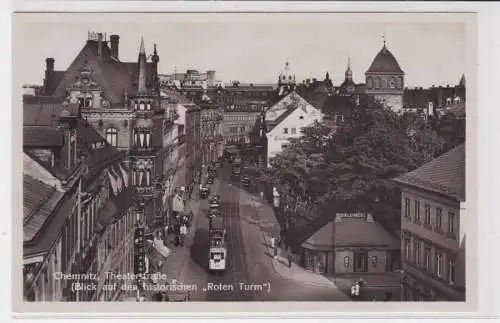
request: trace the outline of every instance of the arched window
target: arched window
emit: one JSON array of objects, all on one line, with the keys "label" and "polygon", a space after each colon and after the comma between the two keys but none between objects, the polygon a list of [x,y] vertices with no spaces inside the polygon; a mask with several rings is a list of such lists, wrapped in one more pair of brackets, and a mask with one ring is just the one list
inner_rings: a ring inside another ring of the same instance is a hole
[{"label": "arched window", "polygon": [[447,105],[450,105],[452,102],[451,98],[448,97],[446,100]]},{"label": "arched window", "polygon": [[86,97],[85,100],[85,108],[91,108],[92,106],[92,98],[88,97]]},{"label": "arched window", "polygon": [[117,146],[117,129],[115,128],[108,128],[106,131],[106,139],[109,144],[115,147]]},{"label": "arched window", "polygon": [[380,87],[380,78],[378,77],[375,78],[374,87],[375,89],[379,89]]},{"label": "arched window", "polygon": [[371,77],[368,77],[367,80],[367,86],[370,90],[373,86],[373,81]]}]

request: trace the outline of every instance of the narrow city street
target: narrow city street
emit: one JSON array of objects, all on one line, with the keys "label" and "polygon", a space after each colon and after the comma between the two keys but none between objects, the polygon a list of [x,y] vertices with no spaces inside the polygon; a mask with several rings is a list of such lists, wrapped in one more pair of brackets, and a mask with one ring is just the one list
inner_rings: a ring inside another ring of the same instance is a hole
[{"label": "narrow city street", "polygon": [[192,204],[195,218],[184,247],[174,247],[174,256],[166,261],[175,261],[180,263],[166,265],[176,272],[168,273],[184,284],[192,284],[197,286],[197,290],[190,293],[190,300],[197,301],[345,301],[346,297],[331,281],[319,275],[309,273],[294,265],[293,269],[287,268],[278,268],[279,263],[272,259],[266,240],[270,234],[276,235],[280,230],[273,214],[264,212],[263,206],[256,201],[256,197],[243,190],[238,183],[230,179],[231,165],[225,165],[219,172],[218,178],[212,186],[212,194],[219,194],[221,199],[221,212],[226,217],[228,240],[227,268],[225,272],[216,274],[208,273],[208,220],[206,216],[208,200],[200,200]]}]

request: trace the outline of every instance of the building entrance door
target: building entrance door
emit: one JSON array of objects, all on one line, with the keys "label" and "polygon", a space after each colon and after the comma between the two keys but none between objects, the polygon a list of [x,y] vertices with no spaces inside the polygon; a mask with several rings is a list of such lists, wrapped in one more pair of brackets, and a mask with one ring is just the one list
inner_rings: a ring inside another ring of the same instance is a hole
[{"label": "building entrance door", "polygon": [[367,262],[368,256],[367,252],[354,252],[354,272],[366,272],[367,270]]}]

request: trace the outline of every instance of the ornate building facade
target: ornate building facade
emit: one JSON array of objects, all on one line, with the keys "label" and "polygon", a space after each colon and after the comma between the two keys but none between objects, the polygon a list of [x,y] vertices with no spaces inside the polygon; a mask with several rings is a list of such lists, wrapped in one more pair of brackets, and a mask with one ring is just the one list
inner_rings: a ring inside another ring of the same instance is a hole
[{"label": "ornate building facade", "polygon": [[385,39],[384,42],[383,47],[375,57],[371,65],[365,74],[366,83],[365,86],[365,93],[372,96],[385,106],[390,108],[396,112],[401,112],[403,106],[404,78],[405,75],[403,71],[400,67],[396,59],[386,46]]},{"label": "ornate building facade", "polygon": [[200,106],[201,109],[200,114],[200,128],[202,155],[202,165],[206,166],[211,163],[217,161],[218,158],[222,157],[224,148],[223,125],[223,109],[212,101],[209,97],[205,97]]},{"label": "ornate building facade", "polygon": [[162,192],[160,180],[163,173],[163,165],[160,152],[162,147],[164,111],[160,101],[158,74],[159,57],[155,46],[149,62],[142,38],[137,62],[122,62],[119,58],[119,35],[111,35],[109,41],[105,39],[102,33],[89,33],[89,39],[68,69],[64,72],[54,71],[54,59],[48,59],[43,95],[73,104],[77,104],[83,118],[112,146],[125,153],[127,165],[130,169],[130,179],[136,191],[136,201],[145,207],[146,223],[153,224],[162,217],[162,205],[161,200]]}]

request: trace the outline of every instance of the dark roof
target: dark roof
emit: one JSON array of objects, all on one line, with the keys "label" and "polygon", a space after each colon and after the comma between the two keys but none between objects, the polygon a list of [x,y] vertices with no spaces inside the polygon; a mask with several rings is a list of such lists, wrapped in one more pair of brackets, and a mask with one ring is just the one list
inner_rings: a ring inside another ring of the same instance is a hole
[{"label": "dark roof", "polygon": [[58,130],[54,128],[47,126],[23,126],[23,146],[31,148],[34,147],[61,147],[63,144],[63,134]]},{"label": "dark roof", "polygon": [[65,193],[59,191],[54,188],[28,175],[24,174],[23,177],[23,224],[24,234],[23,241],[31,241],[33,238],[39,231],[50,216]]},{"label": "dark roof", "polygon": [[45,102],[44,98],[30,97],[23,103],[23,126],[52,126],[54,121],[59,118],[60,114],[64,109],[62,102]]},{"label": "dark roof", "polygon": [[413,187],[418,188],[436,193],[461,201],[465,201],[465,144],[461,144],[420,167],[408,173],[401,175],[393,180],[398,183]]},{"label": "dark roof", "polygon": [[319,110],[321,110],[323,106],[330,96],[329,93],[323,92],[315,92],[310,94],[306,93],[304,97],[305,100],[310,104]]},{"label": "dark roof", "polygon": [[[124,94],[132,95],[136,94],[139,65],[139,62],[121,62],[111,57],[111,50],[105,41],[103,42],[102,51],[102,59],[98,59],[98,45],[97,41],[88,41],[68,69],[57,87],[54,91],[53,95],[62,99],[66,94],[66,90],[74,81],[81,67],[86,61],[95,69],[92,75],[98,84],[103,86],[105,93],[110,100],[110,105],[117,105],[122,103],[124,99]],[[153,63],[149,62],[146,65],[146,82],[149,90],[153,81],[155,72]]]},{"label": "dark roof", "polygon": [[324,250],[336,247],[356,246],[365,247],[376,246],[394,249],[400,248],[400,242],[386,231],[383,227],[376,222],[358,218],[344,218],[338,222],[330,217],[330,221],[324,225],[310,236],[302,245],[307,248]]},{"label": "dark roof", "polygon": [[385,45],[377,55],[376,55],[370,67],[367,71],[367,73],[393,73],[400,74],[404,73],[400,67],[396,59],[393,55],[387,48]]},{"label": "dark roof", "polygon": [[335,241],[334,236],[335,236],[334,231],[334,221],[330,221],[330,222],[326,224],[321,228],[309,237],[302,245],[305,247],[316,249],[333,249]]},{"label": "dark roof", "polygon": [[52,95],[61,81],[65,74],[65,71],[53,71],[55,72],[51,73],[47,82],[45,85],[44,92],[45,95]]},{"label": "dark roof", "polygon": [[76,203],[76,194],[70,197],[67,193],[58,204],[59,206],[55,211],[44,223],[43,228],[44,226],[43,232],[39,229],[31,241],[24,241],[23,248],[24,256],[37,254],[45,252],[49,250],[60,234],[61,228],[68,216],[72,211]]},{"label": "dark roof", "polygon": [[355,102],[351,96],[346,96],[332,95],[334,96],[329,96],[323,105],[321,109],[322,113],[333,116],[337,113],[341,113],[346,117],[351,115],[351,112],[355,105],[354,104]]},{"label": "dark roof", "polygon": [[348,218],[341,221],[342,222],[335,223],[335,236],[334,238],[336,247],[347,246],[377,246],[386,247],[392,249],[400,249],[400,242],[395,237],[391,235],[379,224],[375,222],[367,221],[355,218],[352,219]]}]

